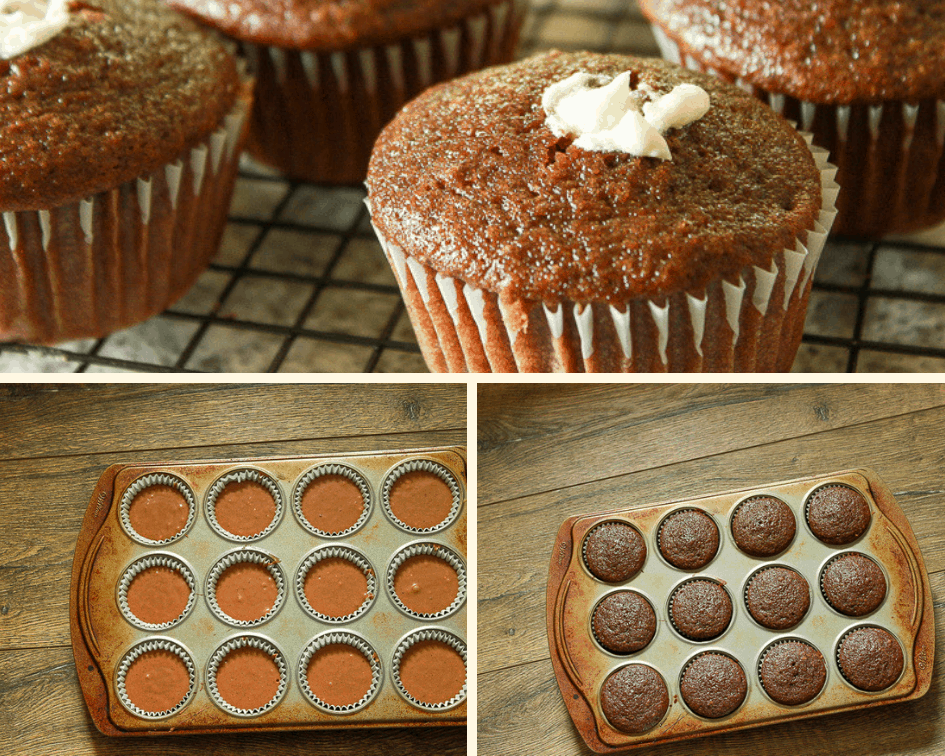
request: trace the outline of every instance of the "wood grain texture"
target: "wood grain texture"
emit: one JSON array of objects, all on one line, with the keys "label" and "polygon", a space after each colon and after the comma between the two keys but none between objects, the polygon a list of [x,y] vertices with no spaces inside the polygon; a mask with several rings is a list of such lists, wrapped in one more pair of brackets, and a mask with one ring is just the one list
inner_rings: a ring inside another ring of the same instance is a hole
[{"label": "wood grain texture", "polygon": [[46,754],[189,753],[197,749],[208,754],[355,754],[466,753],[466,728],[417,728],[190,738],[110,739],[97,732],[86,710],[76,677],[69,635],[69,584],[75,543],[94,485],[108,465],[119,462],[172,461],[402,449],[466,444],[466,384],[329,385],[125,385],[72,387],[0,385],[0,609],[0,754]]},{"label": "wood grain texture", "polygon": [[[644,387],[649,399],[638,407],[650,420],[639,422],[631,401],[642,387],[623,387],[624,397],[614,387],[585,386],[605,408],[563,392],[556,403],[544,399],[546,412],[533,415],[534,428],[546,429],[540,441],[521,411],[521,396],[503,386],[480,387],[479,416],[487,405],[496,418],[502,415],[500,398],[504,397],[519,417],[517,431],[543,453],[527,456],[537,465],[537,473],[515,453],[485,456],[480,438],[479,472],[480,492],[493,479],[530,481],[505,499],[478,508],[479,752],[491,756],[543,753],[589,754],[571,722],[554,678],[545,626],[545,590],[548,567],[558,527],[571,515],[701,496],[847,468],[870,467],[883,478],[908,516],[931,575],[937,615],[945,604],[945,400],[932,401],[940,387],[916,386],[872,386],[858,417],[850,386],[811,387],[817,394],[784,392],[782,386],[741,386],[735,412],[726,424],[707,425],[703,411],[685,412],[679,404],[693,386]],[[936,673],[929,694],[916,702],[701,739],[631,753],[650,754],[762,754],[766,756],[805,756],[817,754],[939,754],[945,751],[945,734],[937,723],[945,706],[942,687],[943,617],[938,617]],[[645,468],[619,473],[603,448],[634,447],[637,435],[662,441],[662,455],[653,453]],[[815,394],[841,423],[796,434]],[[702,408],[724,405],[730,390],[701,385],[693,394]],[[599,422],[617,404],[628,414],[606,430]],[[650,411],[666,391],[664,406],[677,405],[665,415]],[[866,725],[876,721],[877,736],[866,735]],[[784,396],[807,396],[804,402],[784,402]],[[539,491],[521,495],[530,485]],[[778,438],[777,423],[786,425]],[[759,435],[758,426],[772,429]],[[726,443],[712,443],[720,435]]]}]

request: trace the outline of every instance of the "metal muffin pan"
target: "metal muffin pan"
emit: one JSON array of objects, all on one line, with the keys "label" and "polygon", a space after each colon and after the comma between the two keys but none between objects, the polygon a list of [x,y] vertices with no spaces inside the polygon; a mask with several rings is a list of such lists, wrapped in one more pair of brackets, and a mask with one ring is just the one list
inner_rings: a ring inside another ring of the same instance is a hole
[{"label": "metal muffin pan", "polygon": [[[465,643],[467,618],[464,580],[459,576],[462,597],[445,616],[412,616],[394,603],[386,586],[388,565],[397,553],[415,544],[435,544],[465,565],[467,555],[465,450],[454,446],[431,449],[321,456],[111,466],[102,476],[94,492],[76,548],[70,609],[74,652],[83,693],[97,727],[107,735],[225,732],[316,728],[464,724],[466,720],[465,690],[448,706],[431,708],[414,705],[398,690],[393,669],[395,651],[405,638],[420,630],[441,629]],[[363,639],[378,655],[381,669],[378,688],[364,705],[341,712],[313,705],[299,680],[299,661],[313,641],[327,632],[345,633]],[[208,683],[208,668],[218,648],[247,635],[277,647],[284,657],[287,677],[280,700],[257,715],[234,714],[213,700]],[[117,695],[118,671],[128,652],[143,642],[160,640],[177,644],[193,656],[197,684],[186,702],[169,716],[144,716]],[[409,533],[391,520],[377,500],[389,473],[410,460],[428,460],[451,474],[460,499],[448,525],[431,533]],[[320,549],[349,551],[371,565],[375,579],[373,597],[366,609],[343,621],[322,620],[305,608],[297,593],[298,567]],[[296,486],[313,467],[341,464],[361,475],[372,500],[371,513],[358,527],[341,536],[321,537],[302,525],[294,508]],[[265,620],[254,622],[227,621],[209,602],[207,582],[214,565],[227,556],[247,552],[268,554],[284,576],[284,598]],[[182,618],[170,625],[151,628],[131,621],[121,606],[120,582],[130,566],[150,557],[179,560],[193,573],[197,596]],[[222,535],[206,515],[207,499],[216,481],[237,470],[256,470],[272,478],[280,489],[283,506],[275,524],[265,535],[240,542]],[[129,533],[126,491],[138,489],[137,480],[163,481],[170,474],[192,490],[196,511],[181,536],[150,543]]]},{"label": "metal muffin pan", "polygon": [[[572,720],[590,748],[601,753],[920,697],[930,685],[934,645],[933,613],[928,578],[915,538],[903,513],[876,474],[866,469],[773,484],[758,488],[695,499],[573,517],[562,524],[553,553],[547,591],[547,615],[549,643],[556,676]],[[612,727],[600,708],[600,689],[609,675],[627,663],[644,663],[659,671],[667,686],[670,704],[665,718],[648,732],[633,735]],[[828,675],[822,691],[810,702],[795,707],[778,704],[765,693],[757,671],[764,652],[773,642],[801,639],[815,646],[824,656]],[[836,644],[850,628],[873,625],[890,631],[903,647],[905,667],[898,681],[886,690],[872,693],[858,690],[843,678],[836,660]],[[730,716],[709,720],[689,710],[679,690],[680,674],[693,657],[708,651],[722,652],[740,662],[749,686],[745,701]],[[792,567],[809,582],[812,606],[798,624],[784,631],[770,630],[755,622],[748,611],[744,595],[748,580],[763,565]],[[861,552],[879,564],[887,580],[887,595],[876,611],[861,617],[843,616],[828,604],[819,586],[823,566],[840,553]],[[608,652],[595,640],[590,622],[595,607],[605,595],[624,589],[635,590],[649,600],[657,616],[657,631],[649,646],[627,656]],[[753,557],[738,549],[729,524],[734,509],[745,499],[767,493],[789,504],[796,518],[796,536],[784,551],[770,558]],[[843,483],[863,493],[871,508],[870,528],[853,543],[833,547],[815,538],[805,519],[805,501],[815,489],[826,483]],[[721,582],[732,600],[734,614],[728,627],[716,640],[696,641],[685,638],[673,627],[668,614],[669,598],[675,588],[688,580],[705,577]],[[643,536],[648,550],[642,570],[621,584],[603,582],[590,573],[583,557],[584,539],[596,524],[614,520],[634,526]],[[702,570],[688,571],[673,567],[658,553],[657,527],[672,510],[701,509],[713,518],[720,532],[719,552]]]}]

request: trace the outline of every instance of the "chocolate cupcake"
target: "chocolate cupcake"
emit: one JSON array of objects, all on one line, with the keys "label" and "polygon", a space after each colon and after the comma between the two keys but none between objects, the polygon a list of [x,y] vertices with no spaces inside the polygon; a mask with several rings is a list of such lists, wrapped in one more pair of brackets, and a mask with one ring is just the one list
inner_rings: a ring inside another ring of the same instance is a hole
[{"label": "chocolate cupcake", "polygon": [[321,183],[358,183],[364,180],[371,148],[379,132],[401,106],[430,85],[488,66],[512,60],[525,10],[524,3],[513,0],[457,0],[447,3],[431,0],[324,0],[314,3],[303,0],[287,0],[277,3],[255,0],[218,3],[205,0],[168,0],[169,4],[239,41],[241,51],[250,61],[259,81],[249,151],[257,158],[294,177]]},{"label": "chocolate cupcake", "polygon": [[726,590],[717,582],[704,579],[696,579],[687,581],[675,589],[670,598],[669,609],[673,627],[682,635],[690,640],[705,641],[717,638],[726,630],[732,620],[733,608],[731,600]]},{"label": "chocolate cupcake", "polygon": [[764,568],[755,573],[746,586],[745,599],[748,611],[757,622],[767,628],[777,630],[786,630],[798,624],[810,608],[810,590],[806,579],[795,570],[778,566]]},{"label": "chocolate cupcake", "polygon": [[759,669],[759,676],[764,690],[774,701],[786,705],[801,705],[814,699],[821,691],[826,681],[826,666],[823,655],[809,643],[791,640],[778,642],[773,645],[764,653]]},{"label": "chocolate cupcake", "polygon": [[647,732],[657,725],[665,716],[669,706],[669,699],[666,684],[660,673],[651,667],[641,664],[629,664],[619,669],[608,676],[601,689],[600,696],[600,704],[603,712],[610,724],[621,731],[634,734]]},{"label": "chocolate cupcake", "polygon": [[734,513],[731,522],[732,535],[737,546],[748,555],[759,557],[771,557],[785,550],[792,541],[796,532],[796,523],[793,511],[786,503],[772,496],[754,496],[739,504]]},{"label": "chocolate cupcake", "polygon": [[871,516],[869,505],[864,496],[854,489],[840,484],[828,484],[817,489],[809,496],[806,506],[806,515],[808,523],[815,536],[824,542],[833,545],[844,545],[853,542],[869,527]]},{"label": "chocolate cupcake", "polygon": [[824,569],[821,578],[821,586],[825,599],[837,611],[849,616],[863,616],[872,612],[879,607],[886,595],[887,587],[885,576],[877,564],[870,558],[858,553],[848,553],[831,560]]},{"label": "chocolate cupcake", "polygon": [[744,371],[789,369],[799,342],[811,276],[831,220],[832,189],[821,191],[830,181],[799,135],[785,121],[734,86],[657,61],[622,56],[551,52],[432,88],[406,106],[385,129],[375,147],[367,181],[372,219],[396,275],[428,366],[435,371],[549,372]]},{"label": "chocolate cupcake", "polygon": [[912,231],[945,220],[945,163],[943,159],[942,110],[945,105],[945,50],[940,43],[945,33],[945,7],[929,0],[904,0],[892,6],[883,0],[823,0],[815,4],[795,1],[775,5],[754,0],[729,4],[718,0],[642,0],[641,8],[653,25],[665,58],[734,81],[813,134],[814,144],[828,150],[839,169],[836,177],[841,187],[835,231],[840,234],[875,238],[887,233]]},{"label": "chocolate cupcake", "polygon": [[905,665],[901,646],[894,636],[886,630],[878,627],[861,627],[848,632],[839,642],[837,650],[837,661],[842,674],[854,687],[867,691],[880,691],[892,686],[899,678]]},{"label": "chocolate cupcake", "polygon": [[216,39],[157,0],[98,0],[94,3],[50,3],[42,22],[32,13],[6,14],[0,63],[0,165],[0,340],[50,343],[66,339],[101,336],[150,317],[184,295],[215,254],[224,227],[252,96],[252,83],[242,80],[233,57]]},{"label": "chocolate cupcake", "polygon": [[714,719],[727,716],[736,710],[744,700],[747,694],[747,679],[739,663],[727,655],[713,652],[705,652],[694,658],[684,669],[680,679],[680,692],[685,702],[693,712],[700,716]]},{"label": "chocolate cupcake", "polygon": [[656,617],[653,608],[647,599],[634,591],[620,591],[608,595],[595,607],[592,617],[592,625],[594,636],[604,648],[616,654],[629,654],[644,649],[652,640],[656,631]]},{"label": "chocolate cupcake", "polygon": [[584,560],[590,572],[599,579],[608,582],[617,583],[627,581],[637,574],[642,567],[646,557],[646,544],[639,532],[629,525],[619,522],[604,522],[594,527],[588,534],[584,543]]},{"label": "chocolate cupcake", "polygon": [[685,509],[674,512],[665,518],[659,528],[657,537],[660,552],[668,562],[679,569],[694,570],[704,568],[714,557],[718,550],[720,541],[718,528],[712,518],[700,510]]}]

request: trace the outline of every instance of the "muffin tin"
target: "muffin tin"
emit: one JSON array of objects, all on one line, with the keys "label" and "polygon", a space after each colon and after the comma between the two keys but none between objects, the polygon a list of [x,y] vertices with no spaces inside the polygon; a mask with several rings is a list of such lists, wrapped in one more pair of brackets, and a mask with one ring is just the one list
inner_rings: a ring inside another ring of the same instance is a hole
[{"label": "muffin tin", "polygon": [[[409,645],[429,638],[451,645],[466,661],[466,451],[458,446],[418,450],[183,463],[114,465],[105,471],[94,490],[77,543],[73,567],[70,608],[73,648],[83,694],[96,726],[106,735],[144,735],[322,728],[466,724],[466,685],[453,699],[432,706],[412,699],[398,682],[398,663]],[[458,568],[459,596],[446,611],[419,616],[399,606],[387,584],[394,562],[402,553],[441,553]],[[411,531],[390,517],[380,501],[388,478],[406,464],[445,476],[454,504],[442,526]],[[345,643],[364,653],[372,668],[372,685],[360,703],[344,706],[321,705],[303,681],[311,654],[327,643]],[[274,659],[281,677],[279,691],[268,705],[242,711],[215,696],[214,675],[225,651],[242,647],[258,648]],[[348,477],[367,495],[365,516],[342,533],[325,534],[303,522],[296,495],[316,471]],[[134,705],[124,690],[125,676],[137,655],[162,651],[181,657],[192,685],[182,703],[163,712],[149,712]],[[304,571],[323,558],[344,558],[365,572],[368,586],[364,606],[344,617],[319,616],[304,600]],[[238,537],[223,531],[212,516],[212,503],[226,481],[264,481],[278,504],[271,526],[255,537]],[[232,564],[259,563],[272,575],[278,594],[275,606],[261,619],[236,621],[214,602],[215,580]],[[136,620],[128,606],[127,593],[134,576],[150,566],[176,570],[191,589],[190,599],[178,618],[156,624]],[[180,493],[189,510],[184,527],[172,537],[157,541],[137,535],[127,513],[135,496],[149,486],[169,485]]]},{"label": "muffin tin", "polygon": [[[551,561],[547,591],[547,626],[552,660],[560,690],[575,725],[591,750],[602,753],[917,698],[925,694],[931,682],[934,647],[933,611],[928,577],[914,535],[905,516],[880,478],[871,470],[854,470],[769,485],[764,487],[696,499],[571,517],[560,528]],[[635,735],[615,729],[601,712],[600,691],[609,674],[630,663],[643,663],[656,669],[667,683],[670,704],[665,717],[649,731]],[[768,646],[791,638],[813,644],[823,655],[827,666],[826,684],[811,702],[794,706],[778,704],[764,692],[757,669]],[[863,626],[884,627],[896,637],[904,650],[904,670],[895,684],[880,692],[859,691],[843,677],[836,660],[837,643],[850,629]],[[729,715],[715,720],[698,716],[687,707],[678,688],[682,672],[692,659],[709,650],[735,658],[745,672],[749,688],[744,702]],[[811,589],[811,607],[797,625],[784,631],[767,630],[750,616],[744,596],[748,580],[763,565],[791,567],[805,577]],[[887,582],[887,596],[874,612],[861,617],[843,616],[829,605],[819,587],[823,567],[837,555],[853,551],[865,554],[881,566]],[[624,655],[608,652],[595,640],[592,628],[593,609],[604,596],[627,588],[647,597],[658,617],[655,638],[639,652]],[[733,618],[721,636],[707,641],[689,641],[674,629],[668,615],[670,595],[679,585],[696,577],[714,579],[724,586],[733,602]],[[752,496],[773,495],[789,504],[796,518],[797,534],[784,551],[769,558],[750,556],[737,547],[731,532],[731,517],[738,504]],[[805,518],[805,501],[814,490],[828,482],[850,486],[866,496],[872,517],[868,529],[852,543],[833,547],[816,539]],[[609,584],[594,577],[585,564],[582,545],[593,526],[606,521],[626,522],[642,533],[648,549],[642,569],[627,581]],[[674,510],[699,508],[713,518],[721,534],[718,554],[700,570],[688,571],[672,567],[659,552],[656,533],[664,517]]]}]

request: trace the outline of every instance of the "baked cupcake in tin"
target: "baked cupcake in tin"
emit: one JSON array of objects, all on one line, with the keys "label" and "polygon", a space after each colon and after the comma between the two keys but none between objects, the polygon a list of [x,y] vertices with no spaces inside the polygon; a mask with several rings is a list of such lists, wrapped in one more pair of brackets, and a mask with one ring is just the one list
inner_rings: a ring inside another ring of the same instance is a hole
[{"label": "baked cupcake in tin", "polygon": [[491,65],[512,60],[525,10],[524,0],[342,0],[241,0],[225,3],[202,0],[167,0],[172,6],[238,40],[243,54],[248,58],[259,82],[248,149],[256,158],[298,179],[343,185],[364,181],[371,148],[381,129],[403,104],[432,84]]},{"label": "baked cupcake in tin", "polygon": [[4,34],[0,70],[0,340],[50,343],[70,338],[101,336],[157,314],[185,293],[216,252],[226,218],[252,94],[252,84],[241,76],[234,59],[219,41],[157,0],[104,0],[94,3],[50,3],[61,11],[58,23],[43,31],[22,22],[33,17],[24,13]]},{"label": "baked cupcake in tin", "polygon": [[774,4],[748,0],[724,3],[719,0],[641,0],[641,9],[653,24],[664,58],[735,81],[813,134],[814,144],[829,150],[841,188],[835,231],[842,235],[874,238],[887,233],[917,230],[945,220],[945,46],[945,6],[932,0],[904,0],[893,5],[882,0],[826,0],[815,4],[794,0]]},{"label": "baked cupcake in tin", "polygon": [[[374,150],[367,183],[373,223],[398,280],[428,366],[434,371],[741,371],[790,369],[800,337],[810,282],[831,218],[830,173],[790,125],[732,85],[661,62],[624,56],[551,52],[432,88],[406,106],[381,135]],[[601,111],[600,121],[585,128],[561,115]],[[608,140],[607,118],[630,129],[624,142]]]}]

